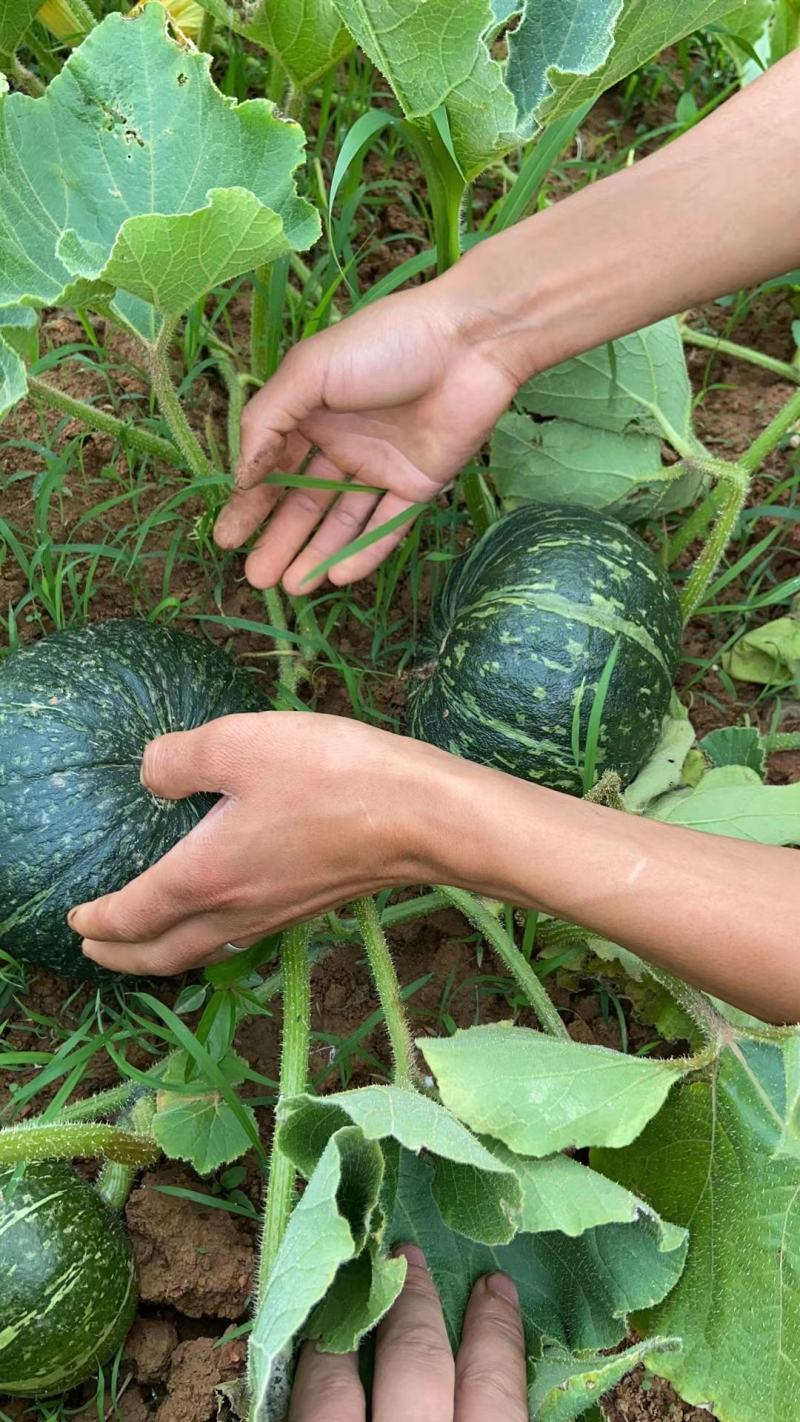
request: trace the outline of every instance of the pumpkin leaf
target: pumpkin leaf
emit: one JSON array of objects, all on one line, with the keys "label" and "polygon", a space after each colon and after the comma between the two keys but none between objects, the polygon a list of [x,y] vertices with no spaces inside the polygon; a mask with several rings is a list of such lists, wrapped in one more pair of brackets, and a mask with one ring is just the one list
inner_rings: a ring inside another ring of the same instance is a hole
[{"label": "pumpkin leaf", "polygon": [[660,447],[665,440],[680,452],[700,448],[693,433],[691,391],[678,322],[670,318],[542,372],[521,388],[515,401],[519,411],[502,417],[492,441],[492,461],[501,498],[512,508],[523,502],[570,503],[611,511],[626,519],[672,511],[694,500],[702,485],[703,473],[690,467],[665,465]]},{"label": "pumpkin leaf", "polygon": [[541,373],[522,387],[516,400],[526,411],[541,417],[568,419],[593,429],[620,433],[633,430],[668,440],[675,431],[683,442],[692,442],[692,396],[679,328],[676,320],[668,319],[596,348]]},{"label": "pumpkin leaf", "polygon": [[504,81],[501,63],[491,57],[486,36],[497,24],[488,0],[465,0],[455,7],[449,0],[335,0],[337,11],[358,44],[388,80],[406,117],[426,127],[438,109],[445,108],[457,159],[468,180],[474,177],[495,157],[507,151],[517,143],[517,110],[514,98]]},{"label": "pumpkin leaf", "polygon": [[374,1086],[318,1098],[299,1096],[284,1105],[278,1135],[278,1145],[304,1175],[309,1176],[332,1134],[349,1123],[357,1125],[369,1141],[394,1141],[415,1153],[426,1150],[434,1159],[434,1196],[445,1220],[462,1234],[489,1244],[509,1242],[515,1232],[520,1207],[520,1188],[512,1165],[497,1158],[442,1106],[426,1096],[393,1087]]},{"label": "pumpkin leaf", "polygon": [[759,777],[763,778],[765,771],[765,755],[763,739],[757,727],[735,726],[719,728],[707,734],[699,743],[700,749],[706,754],[716,767],[732,765],[745,766],[756,772]]},{"label": "pumpkin leaf", "polygon": [[[252,1145],[252,1135],[216,1087],[200,1079],[191,1082],[192,1093],[185,1086],[186,1054],[178,1053],[168,1061],[165,1078],[183,1086],[180,1092],[160,1091],[157,1097],[157,1106],[152,1125],[153,1134],[167,1157],[188,1161],[200,1175],[208,1174],[244,1155]],[[246,1079],[247,1063],[230,1051],[219,1065],[230,1085],[234,1086]],[[251,1107],[240,1101],[241,1112],[256,1134],[258,1129],[255,1115]]]},{"label": "pumpkin leaf", "polygon": [[306,1330],[308,1337],[318,1340],[323,1351],[334,1353],[348,1353],[355,1350],[364,1336],[378,1323],[395,1301],[404,1284],[407,1267],[404,1257],[388,1258],[373,1239],[368,1247],[354,1259],[342,1265],[327,1295],[313,1316]]},{"label": "pumpkin leaf", "polygon": [[267,101],[254,100],[238,105],[223,97],[210,79],[208,57],[184,48],[168,37],[166,11],[158,3],[126,15],[110,13],[75,51],[40,100],[16,94],[2,97],[3,121],[0,136],[0,306],[86,303],[111,299],[118,288],[117,309],[145,338],[152,339],[161,315],[178,315],[213,286],[287,250],[308,247],[317,237],[320,223],[312,208],[296,194],[291,175],[302,159],[303,135],[298,125],[278,120]]},{"label": "pumpkin leaf", "polygon": [[538,124],[550,122],[602,94],[662,50],[687,35],[722,18],[731,9],[731,0],[576,0],[571,6],[541,4],[541,0],[527,0],[522,21],[509,38],[508,82],[516,96],[521,113],[531,114]]},{"label": "pumpkin leaf", "polygon": [[352,38],[341,21],[331,0],[255,0],[254,4],[240,0],[201,0],[202,6],[220,22],[262,46],[279,61],[297,90],[307,90],[352,49]]},{"label": "pumpkin leaf", "polygon": [[638,1343],[614,1355],[598,1354],[577,1356],[557,1343],[547,1344],[536,1366],[535,1381],[529,1391],[529,1413],[538,1422],[571,1422],[584,1415],[593,1404],[647,1358],[679,1351],[680,1339],[653,1338]]},{"label": "pumpkin leaf", "polygon": [[531,1029],[494,1026],[471,1028],[448,1038],[420,1039],[416,1044],[433,1072],[444,1105],[474,1131],[501,1141],[516,1153],[540,1158],[569,1147],[581,1148],[595,1144],[622,1145],[633,1139],[663,1104],[671,1088],[687,1069],[686,1063],[633,1057],[600,1047],[554,1039]]},{"label": "pumpkin leaf", "polygon": [[797,1160],[775,1154],[786,1129],[786,1051],[796,1056],[797,1046],[748,1040],[744,1034],[723,1051],[716,1069],[706,1079],[679,1085],[658,1116],[626,1150],[593,1152],[592,1164],[647,1199],[654,1209],[691,1228],[691,1241],[685,1272],[673,1292],[655,1307],[633,1316],[636,1330],[646,1335],[677,1334],[684,1340],[681,1353],[648,1360],[648,1366],[670,1379],[687,1402],[708,1407],[721,1422],[782,1422],[797,1412],[797,1379],[800,1368],[800,1284],[794,1264],[800,1250]]},{"label": "pumpkin leaf", "polygon": [[654,436],[637,433],[599,430],[567,420],[534,421],[524,414],[510,412],[502,416],[494,430],[491,443],[491,465],[494,482],[506,510],[530,502],[577,505],[625,514],[625,507],[632,494],[642,498],[648,482],[663,478],[660,441]]},{"label": "pumpkin leaf", "polygon": [[433,1171],[429,1160],[402,1149],[397,1174],[389,1242],[413,1242],[422,1248],[440,1294],[449,1335],[455,1347],[460,1337],[462,1318],[471,1289],[479,1277],[498,1270],[508,1273],[518,1285],[529,1352],[539,1354],[542,1338],[549,1338],[574,1351],[614,1347],[627,1333],[627,1316],[638,1298],[661,1300],[681,1275],[686,1249],[683,1233],[654,1226],[651,1216],[642,1216],[639,1225],[614,1223],[588,1230],[576,1239],[557,1232],[518,1235],[509,1245],[491,1248],[467,1239],[444,1224],[433,1197]]},{"label": "pumpkin leaf", "polygon": [[721,661],[725,670],[735,679],[766,685],[779,685],[793,682],[800,686],[800,616],[788,615],[744,633],[730,649],[722,654]]},{"label": "pumpkin leaf", "polygon": [[33,22],[43,0],[0,0],[0,56],[13,54]]},{"label": "pumpkin leaf", "polygon": [[366,1141],[358,1128],[345,1127],[330,1138],[290,1219],[271,1272],[262,1290],[249,1344],[250,1422],[270,1422],[283,1415],[282,1404],[287,1400],[286,1359],[293,1342],[312,1310],[326,1295],[342,1266],[359,1255],[368,1236],[371,1218],[378,1201],[383,1175],[383,1161],[379,1145]]},{"label": "pumpkin leaf", "polygon": [[703,831],[775,846],[800,845],[800,783],[785,786],[763,785],[756,771],[744,766],[723,766],[709,771],[694,789],[679,790],[662,797],[648,812],[654,819]]},{"label": "pumpkin leaf", "polygon": [[665,1224],[636,1196],[570,1156],[560,1154],[539,1160],[517,1156],[498,1143],[495,1147],[498,1157],[515,1170],[522,1189],[520,1229],[529,1234],[558,1231],[570,1237],[576,1237],[599,1226],[614,1223],[637,1224],[643,1216],[647,1216],[647,1227],[660,1235],[665,1250],[679,1249],[686,1240],[685,1230]]}]

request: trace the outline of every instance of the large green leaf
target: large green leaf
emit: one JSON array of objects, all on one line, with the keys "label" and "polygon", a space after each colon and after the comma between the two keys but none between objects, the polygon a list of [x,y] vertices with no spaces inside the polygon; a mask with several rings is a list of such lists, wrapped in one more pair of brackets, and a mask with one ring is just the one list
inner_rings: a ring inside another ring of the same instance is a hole
[{"label": "large green leaf", "polygon": [[646,1216],[645,1228],[661,1237],[664,1250],[678,1249],[685,1240],[685,1232],[660,1220],[637,1196],[571,1157],[561,1154],[541,1160],[519,1157],[499,1145],[498,1156],[515,1169],[522,1188],[520,1231],[533,1234],[558,1231],[571,1237],[576,1237],[599,1226],[615,1223],[637,1224]]},{"label": "large green leaf", "polygon": [[348,1126],[331,1137],[288,1224],[272,1270],[260,1296],[249,1344],[249,1378],[252,1398],[250,1422],[269,1422],[284,1415],[280,1405],[286,1358],[295,1337],[316,1305],[324,1298],[342,1266],[358,1256],[364,1247],[384,1176],[380,1147],[367,1141],[357,1129]]},{"label": "large green leaf", "polygon": [[279,1145],[303,1174],[309,1176],[332,1134],[350,1122],[359,1127],[368,1141],[393,1140],[414,1153],[425,1150],[433,1158],[435,1168],[434,1191],[438,1206],[448,1223],[463,1234],[487,1243],[508,1243],[518,1226],[521,1196],[516,1174],[510,1163],[497,1158],[442,1106],[424,1095],[394,1087],[374,1086],[318,1098],[303,1095],[288,1102],[282,1109],[282,1122],[278,1134]]},{"label": "large green leaf", "polygon": [[542,1157],[569,1147],[578,1148],[599,1144],[622,1145],[634,1139],[663,1103],[674,1084],[686,1070],[686,1064],[630,1056],[606,1049],[552,1038],[529,1028],[475,1027],[446,1038],[419,1039],[417,1045],[434,1074],[443,1103],[472,1130],[499,1140],[519,1154]]},{"label": "large green leaf", "polygon": [[697,29],[721,19],[734,8],[737,0],[573,0],[569,5],[548,3],[544,0],[527,0],[523,21],[510,38],[508,81],[518,99],[521,113],[532,114],[538,123],[550,122],[598,96],[673,43]]},{"label": "large green leaf", "polygon": [[633,1321],[641,1333],[675,1333],[683,1339],[682,1353],[652,1362],[655,1370],[671,1379],[686,1401],[707,1406],[721,1422],[786,1422],[800,1412],[800,1168],[797,1160],[774,1155],[786,1125],[784,1047],[740,1039],[724,1052],[711,1077],[680,1086],[639,1139],[623,1151],[597,1151],[593,1164],[648,1199],[653,1207],[690,1228],[691,1242],[685,1273],[670,1297]]},{"label": "large green leaf", "polygon": [[222,96],[210,79],[208,57],[182,47],[168,37],[164,7],[154,3],[129,16],[111,13],[74,53],[40,100],[17,94],[0,98],[0,306],[59,304],[111,297],[117,287],[126,299],[125,313],[147,335],[153,334],[152,312],[177,315],[214,286],[288,249],[307,247],[319,234],[318,216],[296,193],[292,175],[302,158],[303,134],[298,125],[279,121],[266,101],[254,100],[238,105]]},{"label": "large green leaf", "polygon": [[594,508],[609,508],[626,518],[671,511],[695,499],[703,478],[697,470],[670,469],[662,460],[661,441],[668,441],[682,454],[701,450],[692,429],[692,396],[678,323],[672,318],[595,349],[536,376],[519,391],[516,404],[536,419],[514,412],[501,419],[492,440],[492,464],[499,493],[510,507],[528,501],[573,503]]},{"label": "large green leaf", "polygon": [[672,792],[655,803],[647,812],[652,818],[706,832],[744,839],[775,846],[800,846],[800,783],[784,786],[763,785],[756,771],[743,766],[725,766],[708,771],[696,788]]},{"label": "large green leaf", "polygon": [[44,0],[0,0],[0,56],[13,54],[27,31],[30,27]]},{"label": "large green leaf", "polygon": [[455,151],[468,179],[480,172],[492,158],[508,151],[517,141],[517,110],[515,100],[504,81],[502,65],[490,55],[485,36],[497,24],[488,0],[463,0],[458,5],[449,0],[334,0],[339,13],[360,46],[390,82],[406,117],[424,124],[439,108],[445,107]]},{"label": "large green leaf", "polygon": [[[425,127],[439,108],[445,107],[456,154],[468,180],[512,147],[534,135],[536,129],[594,99],[657,52],[698,27],[722,16],[733,0],[573,0],[568,6],[548,0],[493,0],[467,0],[456,6],[449,0],[333,0],[343,20],[363,50],[390,81],[405,115]],[[520,21],[510,32],[508,62],[493,58],[489,45],[500,24],[521,12]]]},{"label": "large green leaf", "polygon": [[297,90],[304,91],[342,59],[353,47],[352,38],[338,16],[332,0],[251,0],[199,0],[203,7],[219,21],[262,46],[279,61]]},{"label": "large green leaf", "polygon": [[527,411],[538,416],[560,418],[598,429],[620,433],[633,430],[668,440],[676,432],[681,443],[693,443],[691,391],[680,332],[676,320],[668,319],[596,348],[537,375],[523,386],[516,400]]},{"label": "large green leaf", "polygon": [[377,1324],[395,1301],[405,1281],[406,1263],[403,1258],[388,1258],[374,1239],[356,1258],[342,1265],[329,1291],[304,1330],[308,1337],[318,1340],[324,1352],[347,1353],[354,1351],[365,1334]]},{"label": "large green leaf", "polygon": [[635,1299],[661,1300],[681,1275],[686,1249],[683,1233],[655,1223],[655,1215],[641,1215],[638,1225],[612,1223],[571,1238],[557,1232],[518,1235],[508,1246],[491,1248],[466,1239],[443,1224],[432,1193],[433,1173],[429,1161],[402,1150],[399,1166],[390,1240],[415,1242],[423,1249],[441,1297],[450,1339],[457,1344],[469,1291],[480,1276],[499,1270],[509,1273],[518,1287],[530,1352],[539,1354],[542,1338],[549,1338],[574,1351],[613,1347],[626,1336],[628,1311],[641,1307]]}]

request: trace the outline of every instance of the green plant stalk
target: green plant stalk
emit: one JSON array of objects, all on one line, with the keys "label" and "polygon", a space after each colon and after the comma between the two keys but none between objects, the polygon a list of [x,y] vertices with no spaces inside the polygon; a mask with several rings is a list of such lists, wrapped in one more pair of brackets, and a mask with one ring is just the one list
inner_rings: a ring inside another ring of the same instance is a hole
[{"label": "green plant stalk", "polygon": [[739,465],[730,465],[726,477],[726,492],[716,521],[697,561],[683,588],[680,599],[684,622],[688,622],[700,606],[716,573],[746,502],[750,486],[750,474]]},{"label": "green plant stalk", "polygon": [[160,1155],[160,1149],[153,1140],[137,1132],[103,1122],[70,1123],[66,1125],[34,1121],[0,1130],[0,1164],[4,1165],[48,1160],[63,1160],[104,1156],[121,1164],[138,1167],[153,1163]]},{"label": "green plant stalk", "polygon": [[500,958],[520,989],[525,999],[536,1015],[543,1029],[551,1035],[566,1040],[571,1040],[563,1022],[545,989],[528,962],[498,921],[481,900],[467,891],[442,885],[438,889],[476,928],[487,940]]},{"label": "green plant stalk", "polygon": [[79,1122],[85,1120],[91,1120],[113,1115],[125,1107],[133,1096],[139,1089],[133,1081],[125,1081],[116,1086],[79,1101],[70,1106],[65,1107],[59,1112],[58,1123],[62,1125],[68,1122]]},{"label": "green plant stalk", "polygon": [[124,446],[177,467],[181,467],[185,461],[181,453],[170,441],[129,424],[97,408],[91,404],[67,395],[41,379],[28,375],[29,396],[35,405],[57,411],[117,440]]},{"label": "green plant stalk", "polygon": [[208,10],[204,10],[203,17],[197,41],[197,48],[202,52],[210,54],[215,28],[215,16]]},{"label": "green plant stalk", "polygon": [[467,188],[466,180],[454,162],[437,130],[432,124],[429,132],[425,132],[414,122],[405,119],[399,126],[418,159],[422,168],[429,194],[437,256],[437,274],[441,275],[451,268],[461,257],[461,210]]},{"label": "green plant stalk", "polygon": [[6,56],[0,52],[0,67],[18,86],[22,90],[31,97],[38,98],[45,94],[46,86],[40,78],[22,63],[16,53]]},{"label": "green plant stalk", "polygon": [[[277,690],[286,692],[290,696],[295,696],[300,683],[309,678],[308,670],[299,651],[291,649],[282,655]],[[288,626],[284,602],[278,586],[264,590],[264,600],[270,624],[280,631],[288,631]]]},{"label": "green plant stalk", "polygon": [[755,473],[783,439],[791,433],[800,420],[800,390],[791,397],[763,432],[740,458],[737,464],[750,475]]},{"label": "green plant stalk", "polygon": [[[278,1112],[282,1101],[302,1093],[306,1085],[310,1042],[310,967],[308,951],[309,926],[305,924],[285,930],[282,943],[283,1001],[283,1029]],[[259,1265],[258,1291],[260,1296],[270,1276],[290,1217],[295,1176],[294,1166],[273,1141],[266,1198],[264,1226]]]},{"label": "green plant stalk", "polygon": [[156,345],[146,345],[149,369],[154,392],[162,415],[168,424],[174,440],[193,476],[200,478],[214,477],[215,471],[190,426],[182,409],[169,369],[168,352],[177,324],[177,317],[165,318]]},{"label": "green plant stalk", "polygon": [[728,355],[773,373],[792,383],[800,383],[800,369],[788,363],[761,353],[751,348],[686,326],[681,326],[681,333],[684,343],[716,353]]},{"label": "green plant stalk", "polygon": [[[106,1159],[94,1187],[107,1206],[115,1211],[121,1211],[127,1202],[137,1171],[137,1167]],[[152,1124],[156,1104],[154,1095],[136,1088],[139,1094],[130,1109],[120,1120],[132,1129],[152,1139]]]},{"label": "green plant stalk", "polygon": [[254,270],[251,306],[250,352],[250,368],[252,374],[260,385],[267,379],[267,352],[269,325],[269,297],[268,292],[269,266],[263,265]]},{"label": "green plant stalk", "polygon": [[682,524],[668,542],[666,554],[667,565],[672,565],[677,559],[697,538],[702,536],[717,516],[724,498],[724,487],[720,484],[715,484],[710,490],[703,501]]},{"label": "green plant stalk", "polygon": [[414,1045],[401,994],[398,979],[374,899],[367,896],[355,902],[354,909],[366,950],[372,976],[381,1005],[391,1046],[393,1062],[393,1084],[406,1089],[414,1089],[416,1073],[414,1059]]}]

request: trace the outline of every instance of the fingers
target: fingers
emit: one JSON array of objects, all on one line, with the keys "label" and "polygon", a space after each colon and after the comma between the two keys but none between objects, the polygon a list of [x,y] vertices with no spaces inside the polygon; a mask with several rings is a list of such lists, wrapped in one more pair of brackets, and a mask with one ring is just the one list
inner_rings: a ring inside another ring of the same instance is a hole
[{"label": "fingers", "polygon": [[[279,582],[284,573],[304,546],[336,496],[336,491],[309,487],[290,490],[270,520],[268,525],[246,562],[245,571],[249,582],[256,588],[272,587]],[[344,477],[341,471],[324,456],[318,455],[310,463],[306,474],[311,478],[343,481]]]},{"label": "fingers", "polygon": [[222,791],[227,766],[220,753],[222,735],[219,720],[191,730],[167,734],[149,743],[145,749],[140,773],[143,785],[158,799],[179,800],[199,792],[218,793]]},{"label": "fingers", "polygon": [[302,1349],[296,1375],[289,1414],[289,1422],[365,1422],[366,1412],[364,1395],[359,1379],[357,1354],[335,1355],[318,1352],[315,1346],[309,1343]]},{"label": "fingers", "polygon": [[284,359],[278,371],[247,404],[242,416],[240,454],[236,472],[236,483],[242,489],[250,489],[279,465],[289,453],[290,438],[312,411],[323,408],[327,361],[320,353],[321,342],[313,338],[293,348]]},{"label": "fingers", "polygon": [[406,1422],[450,1422],[453,1416],[454,1366],[439,1298],[421,1251],[413,1245],[404,1245],[401,1252],[408,1261],[408,1271],[402,1293],[380,1326],[377,1345],[373,1399],[373,1422],[396,1422],[400,1417]]},{"label": "fingers", "polygon": [[[254,487],[246,489],[236,488],[218,516],[214,530],[215,540],[220,547],[231,549],[242,546],[270,514],[283,495],[285,489],[279,485],[257,483]],[[290,435],[286,441],[285,460],[286,471],[294,473],[299,469],[309,452],[309,443],[299,435]]]},{"label": "fingers", "polygon": [[486,1422],[486,1418],[496,1418],[500,1422],[528,1422],[526,1359],[524,1333],[516,1288],[511,1280],[501,1273],[480,1280],[473,1291],[465,1317],[461,1344],[456,1362],[455,1407],[455,1422]]},{"label": "fingers", "polygon": [[344,493],[336,502],[307,544],[283,574],[283,585],[289,594],[310,593],[326,581],[327,572],[310,576],[320,564],[355,540],[359,535],[379,500],[379,496],[359,493]]},{"label": "fingers", "polygon": [[249,942],[256,941],[260,935],[243,931],[230,938],[232,931],[230,917],[208,914],[187,918],[159,937],[141,942],[84,940],[83,951],[85,956],[104,968],[131,975],[152,977],[177,975],[196,967],[227,958],[228,954],[220,952],[220,945],[231,940],[241,947],[249,946]]},{"label": "fingers", "polygon": [[[344,559],[330,568],[327,576],[332,584],[341,586],[365,577],[378,568],[388,555],[407,535],[414,519],[410,516],[408,520],[403,522],[391,532],[350,557]],[[370,533],[383,526],[402,513],[413,508],[413,503],[390,493],[382,499],[362,530],[363,534]]]}]

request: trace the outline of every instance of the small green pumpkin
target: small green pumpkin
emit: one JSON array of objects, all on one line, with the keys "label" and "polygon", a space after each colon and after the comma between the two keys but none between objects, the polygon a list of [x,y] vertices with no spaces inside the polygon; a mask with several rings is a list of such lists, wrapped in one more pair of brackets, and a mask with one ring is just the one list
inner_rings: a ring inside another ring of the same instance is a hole
[{"label": "small green pumpkin", "polygon": [[22,1397],[45,1396],[63,1392],[87,1379],[112,1356],[126,1336],[135,1315],[138,1299],[133,1251],[120,1216],[106,1205],[96,1189],[66,1164],[49,1162],[28,1165],[16,1175],[13,1167],[0,1168],[0,1393]]},{"label": "small green pumpkin", "polygon": [[641,537],[608,515],[576,508],[527,505],[501,519],[454,565],[426,629],[410,694],[410,734],[464,757],[572,794],[583,791],[583,770],[574,746],[584,749],[597,688],[616,646],[616,658],[602,709],[596,771],[616,770],[625,783],[634,777],[653,751],[668,709],[681,646],[682,624],[680,605],[667,575]]}]

